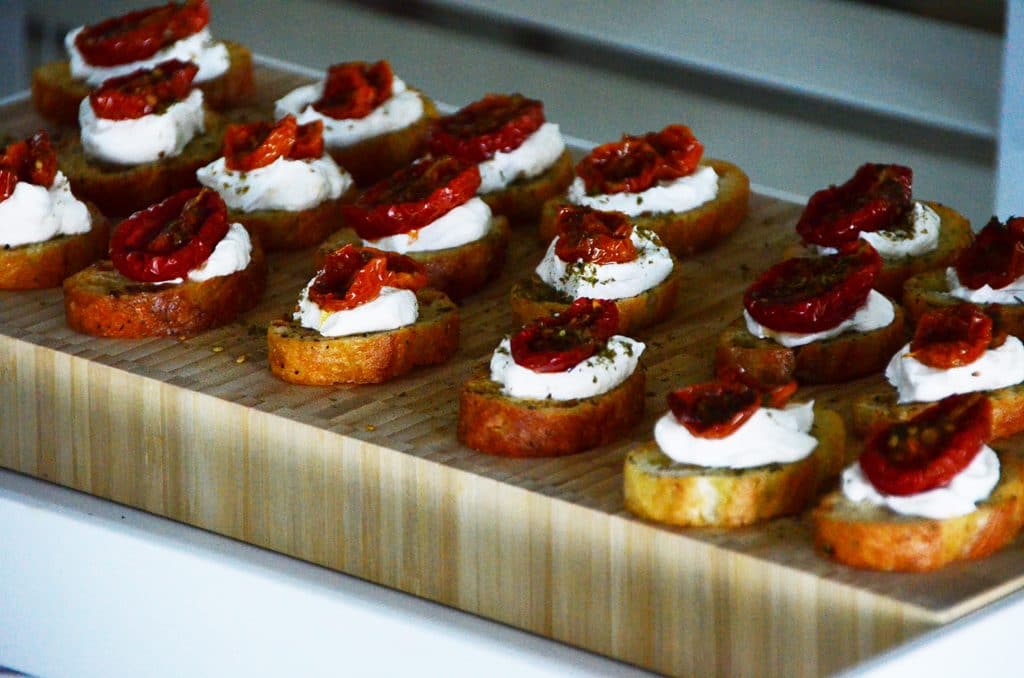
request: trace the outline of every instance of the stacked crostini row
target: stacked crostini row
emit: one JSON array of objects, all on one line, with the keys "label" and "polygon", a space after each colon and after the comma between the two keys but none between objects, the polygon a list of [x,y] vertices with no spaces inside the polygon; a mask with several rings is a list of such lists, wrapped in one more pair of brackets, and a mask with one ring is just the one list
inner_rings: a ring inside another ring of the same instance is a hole
[{"label": "stacked crostini row", "polygon": [[[500,276],[513,229],[535,229],[547,247],[534,270],[515,283],[508,303],[517,324],[459,393],[458,439],[475,450],[509,457],[573,454],[623,438],[641,420],[645,401],[644,343],[630,337],[672,320],[680,285],[678,261],[719,244],[745,221],[750,181],[735,164],[703,157],[703,146],[683,124],[597,146],[574,166],[557,124],[546,121],[542,103],[523,96],[492,94],[442,117],[430,99],[394,76],[387,62],[340,64],[276,101],[273,120],[233,110],[253,97],[251,58],[242,46],[212,42],[205,0],[127,14],[68,34],[69,63],[42,67],[33,79],[33,98],[42,116],[67,125],[52,146],[45,132],[8,145],[0,162],[0,285],[12,289],[63,285],[68,324],[77,331],[108,337],[187,335],[225,324],[257,304],[266,285],[266,252],[311,248],[317,272],[297,294],[296,308],[266,329],[270,370],[286,382],[314,385],[376,383],[453,358],[459,347],[459,303]],[[628,453],[624,474],[626,508],[645,518],[680,526],[739,525],[804,511],[843,474],[842,484],[814,512],[820,552],[854,566],[904,570],[931,569],[957,558],[982,556],[1014,537],[1024,520],[1019,464],[984,444],[1024,428],[1016,399],[1023,379],[1018,332],[1024,259],[1006,254],[1024,246],[1024,219],[990,223],[975,242],[968,220],[942,204],[913,200],[910,168],[869,163],[844,184],[815,193],[800,218],[791,257],[768,268],[745,293],[740,316],[707,355],[719,379],[675,390],[650,442]],[[799,395],[798,386],[878,375],[884,370],[895,390],[854,403],[854,430],[866,436],[865,459],[852,464],[844,421]],[[921,537],[928,529],[952,532],[955,538]],[[916,537],[913,553],[898,547]]]}]

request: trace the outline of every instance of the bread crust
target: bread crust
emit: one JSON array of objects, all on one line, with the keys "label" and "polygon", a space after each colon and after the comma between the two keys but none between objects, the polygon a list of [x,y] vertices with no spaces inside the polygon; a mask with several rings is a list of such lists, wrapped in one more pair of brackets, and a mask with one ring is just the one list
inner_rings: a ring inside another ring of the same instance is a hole
[{"label": "bread crust", "polygon": [[135,338],[170,335],[187,336],[231,322],[241,313],[252,308],[259,302],[266,285],[266,264],[262,249],[254,238],[250,264],[244,270],[200,282],[188,281],[174,285],[158,285],[138,283],[129,279],[116,270],[109,259],[100,261],[66,279],[63,284],[65,312],[68,324],[74,331],[102,337]]},{"label": "bread crust", "polygon": [[[907,421],[916,414],[936,403],[932,402],[912,403],[899,404],[897,391],[891,387],[883,391],[860,395],[852,404],[853,429],[858,434],[865,435],[877,425]],[[1024,383],[1012,386],[986,391],[992,404],[992,429],[991,438],[996,439],[1006,437],[1024,431]]]},{"label": "bread crust", "polygon": [[495,214],[500,214],[508,218],[512,226],[531,225],[536,223],[545,202],[562,194],[573,181],[574,173],[572,158],[567,148],[549,169],[535,177],[515,181],[503,189],[484,194],[480,196],[491,208]]},{"label": "bread crust", "polygon": [[888,326],[865,333],[847,332],[833,338],[788,349],[770,339],[760,339],[749,333],[742,317],[730,324],[721,334],[717,345],[715,359],[717,371],[739,368],[765,383],[783,383],[795,378],[800,384],[817,384],[840,383],[883,371],[891,357],[905,342],[904,313],[899,305],[894,304],[895,317]]},{"label": "bread crust", "polygon": [[492,455],[512,457],[552,457],[573,454],[612,442],[624,434],[642,418],[645,396],[645,375],[642,365],[638,365],[634,373],[615,389],[594,397],[564,401],[519,399],[503,395],[498,384],[490,379],[488,373],[482,371],[465,383],[460,393],[458,423],[458,440],[470,448]]},{"label": "bread crust", "polygon": [[215,113],[206,112],[206,132],[193,138],[177,156],[163,158],[155,162],[136,165],[120,165],[93,160],[86,156],[78,134],[65,134],[56,144],[59,168],[67,175],[73,191],[78,198],[93,202],[106,214],[112,216],[124,216],[149,206],[178,191],[199,185],[195,175],[197,169],[220,157],[224,126],[223,119]]},{"label": "bread crust", "polygon": [[815,547],[824,556],[853,567],[886,571],[923,572],[937,569],[956,561],[983,558],[1003,547],[1016,536],[1024,522],[1024,463],[1015,453],[1000,454],[1001,477],[991,496],[979,505],[977,510],[963,516],[939,520],[899,515],[886,508],[851,502],[839,491],[831,492],[811,514],[815,529]]},{"label": "bread crust", "polygon": [[845,462],[845,432],[842,420],[834,411],[816,408],[811,434],[818,439],[818,446],[805,458],[793,463],[764,465],[747,469],[718,469],[675,463],[652,441],[633,448],[626,457],[623,476],[625,505],[628,510],[645,519],[681,527],[707,526],[736,527],[802,511],[840,472]]},{"label": "bread crust", "polygon": [[[966,302],[950,295],[945,269],[920,274],[909,279],[905,284],[903,300],[909,318],[914,324],[926,312],[960,304]],[[1003,304],[998,307],[1001,325],[1010,335],[1024,337],[1024,304]],[[975,304],[989,313],[993,311],[993,304]]]},{"label": "bread crust", "polygon": [[[41,116],[53,122],[66,126],[77,127],[80,101],[91,93],[92,88],[83,81],[74,79],[71,75],[69,60],[47,63],[33,70],[31,88],[33,104]],[[206,82],[195,84],[203,91],[205,105],[215,110],[224,110],[245,105],[251,102],[254,92],[252,58],[250,50],[244,46],[230,41],[223,41],[228,48],[229,68],[224,74]]]},{"label": "bread crust", "polygon": [[[942,269],[953,264],[959,253],[973,242],[974,237],[970,221],[954,210],[940,203],[934,202],[920,201],[935,211],[940,218],[940,228],[939,239],[936,249],[918,256],[906,256],[895,259],[883,259],[883,266],[874,284],[874,288],[892,299],[901,299],[905,282],[911,277],[927,271]],[[813,256],[808,248],[799,243],[785,250],[783,258],[806,256]]]},{"label": "bread crust", "polygon": [[306,385],[363,384],[387,381],[418,367],[446,362],[457,352],[459,340],[459,310],[450,299],[438,290],[426,288],[416,293],[420,307],[418,320],[413,324],[392,330],[339,337],[326,337],[293,321],[275,320],[267,329],[268,357],[271,373],[287,382]]},{"label": "bread crust", "polygon": [[[458,301],[476,292],[501,273],[507,252],[510,235],[510,229],[507,219],[502,216],[494,216],[492,228],[483,238],[456,247],[424,252],[409,252],[408,256],[425,266],[430,287],[440,290],[454,300]],[[352,229],[345,228],[330,236],[316,252],[314,262],[317,268],[321,266],[327,254],[349,243],[362,245],[362,241]]]},{"label": "bread crust", "polygon": [[338,164],[350,173],[360,187],[366,187],[402,169],[424,153],[426,140],[434,120],[439,116],[434,101],[420,93],[424,106],[423,114],[419,120],[404,128],[369,138],[348,146],[326,146],[326,150]]},{"label": "bread crust", "polygon": [[[665,320],[674,311],[680,284],[680,280],[675,267],[668,277],[656,286],[635,296],[613,300],[618,310],[619,318],[618,333],[627,335]],[[516,324],[526,324],[542,317],[566,310],[574,300],[546,284],[536,273],[529,278],[516,282],[510,292],[510,303]]]},{"label": "bread crust", "polygon": [[239,210],[229,210],[228,215],[229,222],[238,222],[258,238],[267,252],[300,249],[320,244],[332,233],[343,227],[342,205],[354,200],[358,192],[353,186],[335,200],[327,200],[309,209],[297,211],[279,210],[259,210],[247,212]]},{"label": "bread crust", "polygon": [[[701,164],[713,167],[720,178],[716,199],[686,212],[654,214],[644,213],[630,219],[634,224],[655,232],[670,251],[678,257],[706,250],[720,242],[737,229],[746,217],[749,207],[750,184],[747,175],[737,166],[727,161],[707,158]],[[543,206],[540,218],[539,231],[541,239],[548,242],[556,235],[556,220],[558,208],[566,203],[564,197],[550,200]]]},{"label": "bread crust", "polygon": [[51,288],[60,286],[64,279],[86,267],[93,262],[106,256],[109,243],[110,223],[94,206],[88,205],[92,224],[89,231],[85,233],[55,237],[43,242],[7,248],[0,248],[0,289],[11,290],[21,290]]}]

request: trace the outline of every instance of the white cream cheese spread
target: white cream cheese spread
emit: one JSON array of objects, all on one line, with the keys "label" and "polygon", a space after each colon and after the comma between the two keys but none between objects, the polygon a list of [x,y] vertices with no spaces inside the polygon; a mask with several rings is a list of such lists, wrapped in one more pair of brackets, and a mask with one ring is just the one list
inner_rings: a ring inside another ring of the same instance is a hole
[{"label": "white cream cheese spread", "polygon": [[96,86],[110,78],[128,74],[133,71],[145,68],[151,68],[162,62],[173,59],[195,63],[199,69],[194,81],[198,83],[205,82],[221,75],[227,71],[230,65],[230,59],[226,45],[213,41],[209,29],[205,28],[162,49],[148,59],[107,67],[90,65],[83,57],[75,44],[75,39],[84,27],[79,27],[69,32],[65,38],[65,45],[69,55],[71,74],[75,79],[84,80],[91,86]]},{"label": "white cream cheese spread", "polygon": [[592,397],[608,392],[626,381],[635,371],[640,356],[646,347],[643,343],[621,335],[615,335],[609,338],[605,349],[563,372],[542,373],[531,370],[516,363],[512,357],[509,338],[504,338],[493,354],[490,364],[490,379],[502,385],[502,393],[511,397],[538,400],[550,399],[561,401]]},{"label": "white cream cheese spread", "polygon": [[101,118],[96,115],[88,97],[82,100],[79,110],[82,146],[87,156],[107,162],[125,165],[139,164],[153,162],[165,157],[178,156],[195,135],[205,132],[205,123],[202,91],[194,88],[185,99],[170,105],[165,111],[142,116],[135,119],[116,120]]},{"label": "white cream cheese spread", "polygon": [[334,337],[390,330],[415,323],[418,317],[418,303],[415,293],[410,290],[383,286],[378,296],[353,308],[331,312],[322,310],[319,305],[309,299],[309,290],[313,280],[303,290],[299,299],[298,309],[292,317],[304,327],[315,330],[324,336]]},{"label": "white cream cheese spread", "polygon": [[299,87],[277,101],[275,107],[275,115],[278,119],[290,113],[296,116],[299,125],[319,120],[324,122],[323,136],[326,147],[344,147],[353,145],[363,140],[406,128],[420,119],[424,112],[423,100],[419,94],[407,88],[403,81],[396,77],[392,80],[392,96],[363,118],[339,119],[329,117],[314,109],[312,104],[323,96],[324,82]]},{"label": "white cream cheese spread", "polygon": [[490,159],[478,164],[481,178],[478,194],[485,194],[502,189],[520,178],[532,178],[542,173],[552,166],[565,150],[565,144],[558,125],[553,123],[544,123],[515,149],[505,152],[498,152]]},{"label": "white cream cheese spread", "polygon": [[854,502],[865,501],[872,505],[887,507],[898,514],[935,519],[944,519],[968,514],[977,509],[977,503],[988,498],[1000,479],[1000,464],[997,454],[987,446],[983,446],[969,465],[944,486],[912,495],[900,496],[881,493],[871,483],[863,472],[859,463],[855,463],[844,470],[841,479],[841,489],[846,498]]},{"label": "white cream cheese spread", "polygon": [[434,251],[463,245],[483,238],[491,229],[493,222],[491,210],[482,199],[474,197],[465,203],[454,208],[426,226],[417,230],[373,240],[363,240],[361,244],[383,250],[400,253]]},{"label": "white cream cheese spread", "polygon": [[[240,223],[232,223],[224,237],[218,242],[210,256],[201,264],[187,273],[188,281],[201,282],[217,277],[224,276],[246,269],[251,261],[252,244],[247,230]],[[154,284],[177,284],[183,282],[182,277],[159,282]]]},{"label": "white cream cheese spread", "polygon": [[[905,230],[860,231],[859,238],[871,244],[883,259],[893,260],[913,256],[919,256],[935,250],[938,246],[941,229],[941,220],[938,214],[928,206],[915,201],[909,218],[909,228]],[[811,250],[822,255],[829,255],[837,253],[837,248],[810,245]]]},{"label": "white cream cheese spread", "polygon": [[693,173],[669,182],[662,182],[640,193],[631,193],[627,192],[607,194],[587,195],[583,180],[578,176],[568,189],[567,198],[571,203],[605,211],[620,211],[632,217],[647,213],[684,212],[698,207],[715,199],[718,192],[718,176],[714,169],[709,166],[699,166]]},{"label": "white cream cheese spread", "polygon": [[553,288],[573,298],[619,299],[636,296],[658,285],[668,277],[673,267],[672,257],[666,248],[658,244],[650,231],[634,227],[631,239],[637,250],[637,258],[633,261],[621,263],[595,264],[581,261],[565,262],[555,252],[558,236],[551,242],[542,260],[535,270],[540,279]]},{"label": "white cream cheese spread", "polygon": [[654,428],[655,441],[663,453],[678,463],[714,468],[749,468],[775,463],[791,463],[806,458],[817,446],[818,442],[809,432],[813,423],[813,401],[803,404],[790,406],[784,409],[760,408],[736,430],[724,438],[711,439],[695,436],[679,422],[671,411],[660,418]]},{"label": "white cream cheese spread", "polygon": [[786,347],[792,348],[831,338],[846,332],[869,332],[889,325],[895,319],[895,312],[892,304],[883,294],[871,289],[865,302],[853,315],[836,326],[824,331],[809,333],[798,333],[772,330],[760,324],[744,309],[743,315],[748,331],[757,338],[769,338]]},{"label": "white cream cheese spread", "polygon": [[1004,287],[995,289],[986,284],[976,289],[966,287],[961,284],[955,268],[950,267],[946,270],[948,293],[953,297],[977,304],[995,304],[1018,305],[1024,303],[1024,276],[1016,279]]},{"label": "white cream cheese spread", "polygon": [[14,247],[42,242],[58,236],[73,235],[88,232],[92,227],[91,217],[85,204],[75,198],[71,191],[67,177],[58,170],[50,188],[19,180],[11,196],[0,202],[0,246]]},{"label": "white cream cheese spread", "polygon": [[895,354],[886,368],[885,375],[888,380],[898,391],[899,403],[932,402],[940,400],[950,395],[1003,388],[1021,383],[1024,379],[1024,345],[1017,337],[1009,336],[1001,346],[987,351],[975,361],[967,365],[943,369],[928,366],[909,355],[910,344],[906,345]]},{"label": "white cream cheese spread", "polygon": [[326,201],[337,199],[352,186],[352,176],[340,168],[328,154],[318,158],[296,160],[280,157],[268,165],[250,171],[232,170],[227,168],[223,157],[197,170],[196,176],[200,183],[217,191],[230,209],[246,212],[261,210],[301,211],[312,208]]}]

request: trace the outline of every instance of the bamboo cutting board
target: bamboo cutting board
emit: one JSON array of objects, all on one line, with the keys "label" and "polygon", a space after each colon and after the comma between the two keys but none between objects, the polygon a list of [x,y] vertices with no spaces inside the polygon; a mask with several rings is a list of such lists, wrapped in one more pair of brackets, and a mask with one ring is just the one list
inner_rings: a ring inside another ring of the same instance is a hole
[{"label": "bamboo cutting board", "polygon": [[[258,308],[234,324],[187,339],[103,340],[76,334],[65,326],[60,290],[0,294],[0,465],[354,575],[658,671],[681,674],[812,675],[836,671],[974,610],[1024,585],[1024,545],[1019,541],[984,562],[961,564],[927,576],[859,572],[821,559],[812,551],[809,524],[803,516],[738,530],[675,530],[635,520],[622,507],[621,465],[629,445],[647,438],[671,388],[710,376],[714,338],[740,311],[741,290],[789,244],[800,206],[754,195],[746,224],[718,249],[682,262],[683,290],[673,320],[646,334],[647,416],[626,441],[566,459],[513,461],[476,454],[455,441],[458,388],[512,327],[506,298],[514,280],[529,273],[544,250],[531,233],[519,232],[500,280],[462,306],[462,345],[454,361],[380,386],[315,388],[288,385],[271,377],[266,362],[265,325],[291,310],[298,292],[312,274],[311,252],[271,257],[268,293]],[[308,80],[308,75],[263,61],[256,73],[263,104]],[[41,125],[23,96],[3,104],[5,133],[25,135]],[[873,379],[814,392],[839,409],[856,393],[879,384]]]}]

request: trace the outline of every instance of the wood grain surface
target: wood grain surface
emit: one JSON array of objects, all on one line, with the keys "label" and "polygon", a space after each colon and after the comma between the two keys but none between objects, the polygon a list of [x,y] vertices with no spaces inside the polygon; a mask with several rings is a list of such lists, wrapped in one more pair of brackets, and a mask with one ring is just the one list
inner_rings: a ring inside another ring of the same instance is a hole
[{"label": "wood grain surface", "polygon": [[[719,331],[740,313],[740,291],[790,243],[799,206],[755,195],[746,224],[720,247],[682,262],[683,288],[673,319],[643,334],[648,382],[646,418],[625,441],[576,456],[550,460],[513,460],[477,454],[455,441],[458,388],[512,327],[507,298],[512,282],[529,274],[544,250],[531,231],[517,231],[506,267],[497,283],[463,303],[462,347],[453,362],[378,386],[318,388],[291,386],[272,378],[266,363],[265,326],[289,312],[312,270],[312,251],[271,256],[268,292],[258,308],[228,326],[186,339],[104,340],[76,334],[66,327],[59,290],[0,294],[0,465],[290,555],[661,672],[703,675],[817,675],[846,667],[1018,589],[1024,582],[1024,545],[1019,541],[984,562],[961,564],[927,576],[860,572],[820,559],[813,551],[806,515],[737,530],[677,530],[642,522],[623,511],[622,460],[631,443],[648,439],[670,389],[711,375],[712,348]],[[261,99],[267,103],[306,78],[265,64],[256,73]],[[41,125],[25,99],[6,102],[1,132],[20,136]],[[812,392],[842,411],[852,395],[880,385],[878,378]],[[1021,448],[1015,439],[1002,448]]]}]

